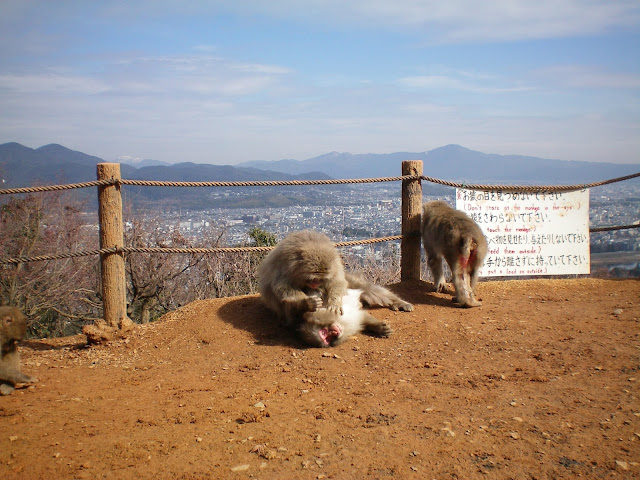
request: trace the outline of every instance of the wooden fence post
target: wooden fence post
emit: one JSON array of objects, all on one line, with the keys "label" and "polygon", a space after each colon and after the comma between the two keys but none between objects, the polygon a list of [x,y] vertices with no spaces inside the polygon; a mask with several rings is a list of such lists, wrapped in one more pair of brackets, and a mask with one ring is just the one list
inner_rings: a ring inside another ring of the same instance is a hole
[{"label": "wooden fence post", "polygon": [[[421,262],[421,238],[419,233],[420,228],[422,205],[422,187],[420,178],[415,180],[402,180],[402,226],[401,230],[403,237],[401,241],[401,281],[414,280],[420,280]],[[417,175],[422,176],[423,172],[423,162],[419,160],[402,161],[402,175]]]},{"label": "wooden fence post", "polygon": [[[101,266],[102,288],[103,310],[104,320],[109,327],[119,330],[123,328],[123,323],[128,319],[126,309],[126,290],[124,257],[122,252],[101,254]],[[120,185],[98,186],[100,239],[100,248],[124,247],[122,201],[120,189]],[[97,167],[97,180],[121,180],[120,163],[99,163]]]}]

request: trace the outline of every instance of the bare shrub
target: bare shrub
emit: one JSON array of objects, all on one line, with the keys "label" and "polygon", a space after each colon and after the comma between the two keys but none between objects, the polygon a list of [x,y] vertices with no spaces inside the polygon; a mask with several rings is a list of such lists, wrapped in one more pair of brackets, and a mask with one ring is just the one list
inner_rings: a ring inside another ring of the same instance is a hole
[{"label": "bare shrub", "polygon": [[[102,316],[98,284],[99,266],[94,257],[79,257],[57,260],[19,263],[1,266],[0,287],[3,302],[21,308],[30,318],[29,337],[42,337],[66,335],[78,333],[84,324],[90,323]],[[82,205],[65,193],[34,194],[19,198],[12,197],[0,207],[0,258],[8,258],[47,255],[96,249],[98,241],[97,232],[90,229],[82,219]]]}]

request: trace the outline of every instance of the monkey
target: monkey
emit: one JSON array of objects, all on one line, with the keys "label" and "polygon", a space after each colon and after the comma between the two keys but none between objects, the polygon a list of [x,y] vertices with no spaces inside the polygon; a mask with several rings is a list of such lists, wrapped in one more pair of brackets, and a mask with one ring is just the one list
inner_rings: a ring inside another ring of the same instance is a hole
[{"label": "monkey", "polygon": [[289,234],[267,255],[258,267],[258,284],[261,299],[267,308],[275,313],[285,326],[299,331],[302,323],[315,324],[314,316],[304,315],[322,308],[323,323],[330,316],[337,318],[343,315],[343,302],[348,288],[360,290],[359,300],[363,305],[388,307],[393,310],[412,311],[414,306],[403,300],[384,287],[379,286],[355,274],[345,272],[343,263],[337,248],[325,234],[311,230],[304,230]]},{"label": "monkey", "polygon": [[[318,307],[314,312],[308,311],[303,314],[303,319],[297,330],[302,340],[309,345],[315,347],[330,347],[337,346],[350,337],[363,331],[378,337],[390,337],[392,330],[388,323],[377,319],[362,308],[361,297],[363,291],[359,289],[348,288],[342,300],[343,315],[337,315],[323,307]],[[320,297],[320,292],[316,291],[310,295]]]},{"label": "monkey", "polygon": [[257,271],[259,291],[264,304],[289,326],[299,323],[303,313],[309,311],[315,311],[318,307],[318,296],[309,296],[307,292],[319,290],[328,311],[336,315],[342,314],[342,297],[346,294],[347,286],[343,263],[334,245],[326,235],[312,230],[304,230],[289,234],[266,256],[260,264]]},{"label": "monkey", "polygon": [[27,320],[23,313],[16,307],[4,306],[0,306],[0,395],[8,395],[13,392],[17,383],[32,383],[38,380],[20,372],[20,358],[16,343],[25,338],[27,325]]},{"label": "monkey", "polygon": [[423,243],[427,256],[428,265],[434,280],[434,284],[436,292],[442,292],[445,287],[442,259],[445,259],[451,270],[455,289],[454,301],[463,307],[473,307],[482,305],[475,297],[479,271],[482,265],[487,252],[487,241],[479,226],[465,213],[452,208],[444,201],[432,201],[424,204],[421,221],[421,230]]}]

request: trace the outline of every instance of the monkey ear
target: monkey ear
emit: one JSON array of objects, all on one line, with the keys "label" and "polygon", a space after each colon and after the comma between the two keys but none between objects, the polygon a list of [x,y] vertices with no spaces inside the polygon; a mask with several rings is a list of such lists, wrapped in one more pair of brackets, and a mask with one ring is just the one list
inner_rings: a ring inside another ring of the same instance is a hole
[{"label": "monkey ear", "polygon": [[12,315],[7,315],[3,317],[1,323],[4,325],[9,326],[14,320]]}]

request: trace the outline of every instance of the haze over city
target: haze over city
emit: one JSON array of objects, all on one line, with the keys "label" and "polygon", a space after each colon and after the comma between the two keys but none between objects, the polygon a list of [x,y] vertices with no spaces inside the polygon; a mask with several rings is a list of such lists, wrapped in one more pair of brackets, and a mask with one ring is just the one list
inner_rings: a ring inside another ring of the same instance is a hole
[{"label": "haze over city", "polygon": [[110,161],[152,158],[159,161],[231,164],[253,160],[306,159],[331,151],[358,153],[420,152],[452,143],[488,153],[529,155],[552,159],[637,163],[640,150],[640,4],[635,0],[592,0],[483,2],[411,0],[297,1],[86,2],[10,1],[0,2],[0,143],[17,142],[33,148],[55,142]]}]

